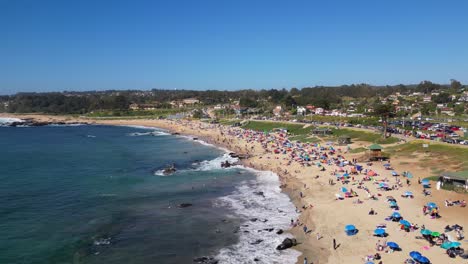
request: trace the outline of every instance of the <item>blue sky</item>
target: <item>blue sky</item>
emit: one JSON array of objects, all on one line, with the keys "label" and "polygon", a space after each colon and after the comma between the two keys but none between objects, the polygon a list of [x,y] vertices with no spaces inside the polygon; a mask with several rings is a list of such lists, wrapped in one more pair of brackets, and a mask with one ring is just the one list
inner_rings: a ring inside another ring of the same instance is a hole
[{"label": "blue sky", "polygon": [[0,93],[4,94],[25,91],[97,90],[110,89],[240,89],[285,88],[321,85],[336,85],[356,83],[386,84],[417,83],[424,79],[446,84],[453,78],[468,84],[468,0],[379,1],[375,0],[279,1],[210,0],[132,1],[94,1],[0,0]]}]

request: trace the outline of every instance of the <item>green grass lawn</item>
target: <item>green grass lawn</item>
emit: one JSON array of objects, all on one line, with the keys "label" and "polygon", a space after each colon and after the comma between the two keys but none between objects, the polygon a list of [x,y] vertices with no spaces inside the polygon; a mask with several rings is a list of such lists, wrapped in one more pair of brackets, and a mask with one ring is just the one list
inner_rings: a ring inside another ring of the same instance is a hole
[{"label": "green grass lawn", "polygon": [[243,128],[247,129],[251,129],[259,131],[271,131],[276,128],[283,128],[287,129],[290,134],[291,132],[291,135],[306,135],[310,133],[311,129],[313,129],[314,128],[310,126],[306,128],[303,128],[305,124],[299,124],[280,122],[274,122],[254,121],[249,121],[248,124],[244,125]]},{"label": "green grass lawn", "polygon": [[390,137],[385,139],[383,139],[381,134],[370,132],[356,130],[343,128],[336,129],[331,127],[330,129],[331,129],[333,133],[333,137],[347,136],[351,137],[352,140],[357,141],[364,141],[372,143],[385,144],[391,144],[395,143],[399,141],[399,139],[394,137]]},{"label": "green grass lawn", "polygon": [[[414,155],[418,153],[426,153],[428,156],[423,159],[426,163],[437,161],[435,165],[439,165],[443,164],[447,165],[459,165],[460,170],[468,170],[468,149],[462,146],[445,144],[439,143],[431,143],[427,141],[420,140],[416,140],[411,142],[387,148],[385,151],[391,154],[396,154],[406,156],[410,156]],[[423,144],[428,144],[430,146],[427,148],[423,148]],[[434,167],[435,170],[439,169]]]},{"label": "green grass lawn", "polygon": [[289,139],[295,141],[299,141],[305,143],[314,143],[322,141],[318,138],[313,136],[303,135],[298,135],[296,136],[290,136]]},{"label": "green grass lawn", "polygon": [[109,110],[95,111],[91,113],[86,114],[87,117],[95,117],[99,118],[114,117],[123,118],[127,117],[134,118],[152,118],[162,116],[164,117],[169,115],[184,112],[189,110],[187,109],[157,109],[153,110],[143,110],[139,111],[125,110]]},{"label": "green grass lawn", "polygon": [[367,149],[363,147],[359,147],[359,148],[352,149],[348,152],[353,153],[358,153],[365,152]]}]

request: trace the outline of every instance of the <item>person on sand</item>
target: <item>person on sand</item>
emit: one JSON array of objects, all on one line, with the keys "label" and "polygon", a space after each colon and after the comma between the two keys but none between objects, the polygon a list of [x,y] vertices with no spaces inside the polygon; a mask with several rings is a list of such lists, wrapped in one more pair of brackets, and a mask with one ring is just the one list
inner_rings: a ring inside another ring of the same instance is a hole
[{"label": "person on sand", "polygon": [[308,260],[307,257],[304,257],[304,262],[302,263],[307,264],[308,264]]}]

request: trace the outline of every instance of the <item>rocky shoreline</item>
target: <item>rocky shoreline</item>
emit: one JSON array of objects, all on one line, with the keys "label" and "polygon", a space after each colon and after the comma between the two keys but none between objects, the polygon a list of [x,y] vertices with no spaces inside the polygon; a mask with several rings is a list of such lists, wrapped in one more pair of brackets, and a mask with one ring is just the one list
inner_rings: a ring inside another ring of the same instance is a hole
[{"label": "rocky shoreline", "polygon": [[37,127],[53,125],[58,125],[56,126],[65,125],[89,125],[89,123],[87,122],[76,122],[56,121],[39,121],[33,118],[25,118],[27,119],[23,119],[20,121],[15,121],[8,123],[4,123],[3,126],[12,127]]}]

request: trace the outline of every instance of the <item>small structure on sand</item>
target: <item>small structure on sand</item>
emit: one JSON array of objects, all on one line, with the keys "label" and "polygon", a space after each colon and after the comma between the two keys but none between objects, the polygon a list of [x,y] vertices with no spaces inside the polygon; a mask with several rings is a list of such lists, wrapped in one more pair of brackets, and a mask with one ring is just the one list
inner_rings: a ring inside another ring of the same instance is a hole
[{"label": "small structure on sand", "polygon": [[343,146],[344,145],[352,144],[351,143],[351,137],[346,135],[344,135],[338,138],[338,144]]},{"label": "small structure on sand", "polygon": [[451,184],[456,185],[463,186],[464,189],[468,191],[468,171],[462,171],[458,172],[445,172],[441,174],[440,180],[441,180],[443,184]]},{"label": "small structure on sand", "polygon": [[369,151],[369,160],[373,161],[380,160],[384,160],[387,158],[383,156],[382,151],[383,147],[377,144],[372,144],[372,145],[368,147]]}]

